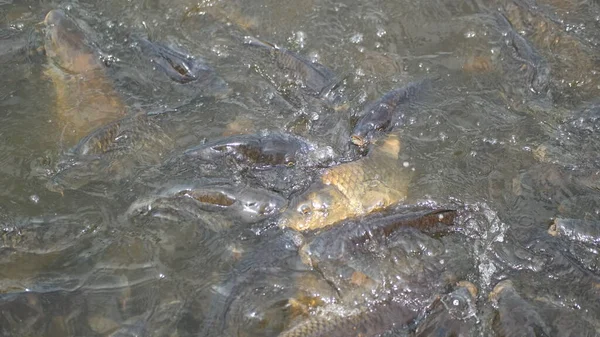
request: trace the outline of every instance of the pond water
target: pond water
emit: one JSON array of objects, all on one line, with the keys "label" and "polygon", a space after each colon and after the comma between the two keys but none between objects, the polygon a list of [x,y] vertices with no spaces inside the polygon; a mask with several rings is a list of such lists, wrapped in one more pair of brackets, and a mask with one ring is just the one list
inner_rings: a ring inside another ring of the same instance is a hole
[{"label": "pond water", "polygon": [[[600,8],[595,1],[549,0],[528,1],[268,0],[127,0],[57,2],[0,0],[0,336],[600,336],[600,233]],[[306,215],[316,225],[303,232],[304,221]]]}]

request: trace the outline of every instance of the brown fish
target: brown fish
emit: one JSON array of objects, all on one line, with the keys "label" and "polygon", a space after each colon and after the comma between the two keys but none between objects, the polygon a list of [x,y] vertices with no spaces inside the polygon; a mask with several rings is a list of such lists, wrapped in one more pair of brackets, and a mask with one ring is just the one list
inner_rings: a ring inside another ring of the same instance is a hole
[{"label": "brown fish", "polygon": [[367,156],[354,162],[345,163],[325,170],[318,181],[292,202],[290,207],[285,211],[280,222],[280,227],[288,227],[301,231],[323,228],[345,219],[370,213],[400,202],[406,198],[408,187],[412,174],[412,168],[402,166],[398,160],[398,154],[400,150],[400,141],[398,135],[390,135],[375,145]]},{"label": "brown fish", "polygon": [[125,108],[119,96],[105,73],[105,66],[101,60],[99,53],[95,48],[83,29],[62,10],[52,10],[45,16],[45,49],[47,56],[51,61],[45,73],[52,80],[56,93],[56,102],[58,118],[67,145],[71,145],[94,129],[124,116]]}]

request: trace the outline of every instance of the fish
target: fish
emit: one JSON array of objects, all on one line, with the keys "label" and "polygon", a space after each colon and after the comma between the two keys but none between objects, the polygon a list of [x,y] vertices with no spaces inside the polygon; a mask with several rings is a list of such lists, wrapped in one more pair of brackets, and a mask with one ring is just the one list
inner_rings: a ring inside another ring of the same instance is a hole
[{"label": "fish", "polygon": [[193,217],[201,217],[205,212],[222,213],[243,223],[254,223],[276,215],[286,205],[286,200],[276,193],[264,189],[247,186],[238,186],[226,183],[198,183],[192,184],[175,185],[157,192],[153,196],[136,201],[130,207],[127,213],[130,217],[155,214],[164,214],[170,212],[188,213]]},{"label": "fish", "polygon": [[118,119],[125,117],[127,111],[120,96],[105,72],[106,66],[101,58],[101,53],[90,37],[91,34],[82,28],[62,10],[55,9],[48,12],[44,21],[45,38],[44,43],[45,51],[49,62],[44,72],[52,81],[56,92],[56,112],[58,116],[59,126],[63,141],[69,146],[74,144],[94,129]]},{"label": "fish", "polygon": [[283,228],[291,228],[298,231],[314,230],[324,228],[346,219],[371,213],[404,201],[408,192],[408,187],[414,171],[409,167],[405,167],[398,162],[400,147],[400,140],[397,135],[391,134],[373,146],[367,156],[355,161],[342,164],[324,169],[319,180],[310,185],[308,189],[294,198],[279,220],[279,226]]},{"label": "fish", "polygon": [[596,245],[600,244],[600,223],[596,221],[572,219],[568,219],[556,218],[552,223],[547,232],[552,236],[555,236],[567,238],[571,240],[589,244],[594,244]]},{"label": "fish", "polygon": [[46,186],[49,190],[62,193],[66,189],[76,189],[95,181],[107,181],[123,179],[131,173],[135,167],[158,164],[166,153],[174,147],[174,142],[155,120],[144,114],[139,114],[117,120],[100,127],[93,131],[64,153],[56,167],[56,171]]},{"label": "fish", "polygon": [[370,308],[359,309],[357,312],[346,315],[330,314],[326,316],[316,316],[303,321],[279,334],[279,337],[336,337],[359,336],[363,337],[374,336],[379,336],[384,333],[397,329],[405,329],[418,317],[416,312],[398,303],[390,303],[383,303],[374,305]]},{"label": "fish", "polygon": [[177,50],[162,43],[150,41],[149,39],[141,37],[136,39],[143,57],[148,59],[166,75],[172,80],[180,84],[205,83],[213,82],[213,86],[226,88],[227,84],[217,76],[215,71],[202,57],[193,56],[182,51]]},{"label": "fish", "polygon": [[279,166],[288,166],[302,165],[308,161],[310,152],[313,148],[312,145],[299,137],[284,133],[273,132],[265,135],[256,134],[248,135],[237,135],[218,139],[208,143],[186,150],[185,155],[192,157],[199,158],[208,161],[212,161],[226,157],[233,158],[237,163],[251,166],[257,169],[264,169]]},{"label": "fish", "polygon": [[307,243],[301,247],[300,252],[302,259],[308,264],[313,266],[324,258],[330,259],[341,258],[348,255],[348,247],[356,248],[370,241],[383,242],[399,229],[405,227],[412,227],[425,232],[437,232],[446,230],[453,225],[457,214],[456,210],[443,208],[439,209],[409,209],[408,211],[376,212],[354,219],[346,220],[341,224],[325,231],[321,230],[310,231],[305,234]]},{"label": "fish", "polygon": [[467,281],[460,281],[452,292],[439,297],[431,306],[425,318],[419,323],[415,332],[415,337],[445,337],[466,336],[470,335],[471,330],[477,321],[474,317],[477,311],[476,304],[477,289],[475,285]]},{"label": "fish", "polygon": [[99,57],[98,50],[94,47],[92,42],[83,29],[71,18],[64,11],[55,9],[48,12],[44,19],[45,29],[45,41],[44,45],[46,54],[56,65],[65,70],[72,73],[81,73],[94,70],[103,69],[104,65]]},{"label": "fish", "polygon": [[492,324],[494,330],[498,336],[504,337],[533,336],[539,337],[543,336],[547,337],[551,336],[549,327],[532,305],[523,299],[516,290],[511,280],[503,280],[496,285],[489,296],[491,301],[497,303],[497,312]]},{"label": "fish", "polygon": [[424,86],[430,83],[430,79],[425,81],[410,83],[403,87],[397,88],[390,91],[377,100],[367,105],[360,114],[360,118],[353,129],[351,137],[351,142],[358,146],[363,147],[371,143],[380,133],[384,133],[390,131],[393,127],[393,119],[398,113],[401,105],[416,97],[419,91],[424,90]]},{"label": "fish", "polygon": [[150,41],[141,37],[138,41],[142,54],[163,71],[168,77],[177,82],[184,84],[189,82],[198,80],[201,72],[214,72],[200,59],[196,60],[191,56],[175,50],[160,43]]},{"label": "fish", "polygon": [[293,77],[302,83],[300,84],[305,87],[316,95],[322,97],[326,96],[334,90],[341,82],[341,78],[334,73],[331,69],[319,63],[314,62],[299,54],[268,42],[262,41],[253,37],[245,37],[244,43],[251,46],[267,49],[277,65],[281,68],[290,71]]},{"label": "fish", "polygon": [[507,17],[501,13],[496,13],[498,25],[503,28],[506,39],[505,44],[508,49],[509,55],[512,59],[524,65],[526,73],[529,89],[536,94],[541,94],[548,90],[551,77],[551,69],[547,62],[530,43],[522,36],[517,31],[512,25]]}]

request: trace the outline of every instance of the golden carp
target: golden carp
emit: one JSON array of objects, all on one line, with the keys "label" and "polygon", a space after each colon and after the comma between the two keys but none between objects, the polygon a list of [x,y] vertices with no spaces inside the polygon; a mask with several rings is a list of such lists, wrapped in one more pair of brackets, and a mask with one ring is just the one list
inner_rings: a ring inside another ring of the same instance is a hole
[{"label": "golden carp", "polygon": [[320,229],[345,219],[370,213],[400,202],[406,198],[408,187],[412,174],[412,168],[401,166],[398,160],[398,156],[400,149],[400,141],[398,135],[391,135],[376,143],[367,156],[354,162],[345,163],[325,170],[321,176],[319,181],[310,186],[309,189],[292,201],[291,205],[284,213],[280,221],[280,227],[289,227],[298,231]]}]

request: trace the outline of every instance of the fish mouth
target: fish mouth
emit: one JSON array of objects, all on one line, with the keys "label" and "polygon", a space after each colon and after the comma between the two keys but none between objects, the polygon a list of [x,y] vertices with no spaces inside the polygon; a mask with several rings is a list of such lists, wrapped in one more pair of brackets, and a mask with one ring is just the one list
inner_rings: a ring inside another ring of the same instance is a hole
[{"label": "fish mouth", "polygon": [[355,145],[362,147],[366,145],[366,140],[364,137],[355,134],[351,136],[351,142]]}]

